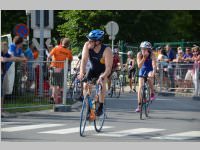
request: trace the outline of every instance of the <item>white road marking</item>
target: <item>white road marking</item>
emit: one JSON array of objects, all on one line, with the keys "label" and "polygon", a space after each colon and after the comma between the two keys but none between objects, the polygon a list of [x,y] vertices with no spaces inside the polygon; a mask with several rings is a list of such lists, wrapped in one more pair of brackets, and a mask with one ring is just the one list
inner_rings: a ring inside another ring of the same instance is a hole
[{"label": "white road marking", "polygon": [[165,130],[166,129],[162,129],[148,128],[138,128],[136,129],[124,130],[117,132],[103,133],[95,134],[98,136],[102,136],[117,137],[122,137],[130,135],[138,134],[142,134],[152,132],[156,132]]},{"label": "white road marking", "polygon": [[[79,127],[75,127],[74,128],[62,129],[58,130],[54,130],[48,131],[40,132],[38,133],[52,134],[70,134],[79,132],[80,127],[79,129]],[[91,131],[95,130],[94,127],[95,126],[86,126],[85,131]],[[113,128],[112,126],[103,126],[103,131],[104,129]]]},{"label": "white road marking", "polygon": [[4,132],[12,132],[21,131],[30,130],[43,128],[54,127],[62,126],[65,124],[40,124],[36,125],[31,125],[19,126],[15,127],[1,128],[1,131]]},{"label": "white road marking", "polygon": [[19,122],[1,122],[1,125],[5,125],[16,124],[21,123]]},{"label": "white road marking", "polygon": [[200,131],[191,131],[187,132],[184,132],[173,134],[168,135],[164,136],[156,137],[152,137],[152,139],[156,139],[171,140],[183,140],[196,138],[200,138]]}]

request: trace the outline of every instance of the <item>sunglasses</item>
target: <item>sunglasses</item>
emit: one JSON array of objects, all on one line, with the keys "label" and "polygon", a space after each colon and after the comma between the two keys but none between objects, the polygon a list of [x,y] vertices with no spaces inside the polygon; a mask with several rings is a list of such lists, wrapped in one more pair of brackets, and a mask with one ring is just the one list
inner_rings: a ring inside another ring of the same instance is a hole
[{"label": "sunglasses", "polygon": [[94,40],[89,40],[90,43],[98,42]]}]

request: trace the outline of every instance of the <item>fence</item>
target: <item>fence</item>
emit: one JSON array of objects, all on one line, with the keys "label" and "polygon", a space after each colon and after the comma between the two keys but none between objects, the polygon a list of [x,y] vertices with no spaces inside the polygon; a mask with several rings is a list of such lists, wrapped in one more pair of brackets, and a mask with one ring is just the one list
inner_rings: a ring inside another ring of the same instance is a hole
[{"label": "fence", "polygon": [[[2,104],[1,106],[3,110],[15,109],[20,108],[31,108],[47,106],[51,106],[55,103],[62,103],[64,104],[69,103],[73,103],[72,94],[70,90],[74,89],[71,87],[73,80],[72,81],[73,76],[70,70],[76,66],[76,63],[72,63],[72,67],[68,69],[68,62],[66,61],[52,62],[62,65],[64,69],[55,69],[50,66],[50,62],[46,61],[33,62],[21,63],[13,63],[7,72],[3,72],[4,76],[2,86]],[[200,96],[200,85],[199,87],[200,79],[200,73],[199,69],[200,65],[197,63],[192,64],[180,63],[174,63],[170,64],[166,67],[161,64],[163,63],[158,63],[158,73],[156,77],[155,82],[156,91],[163,93],[187,93],[194,96]],[[54,102],[51,98],[52,96],[57,97]],[[42,71],[43,76],[40,75]],[[55,93],[60,93],[56,95],[54,95]],[[58,92],[55,92],[56,89]],[[58,86],[60,89],[58,90]]]},{"label": "fence", "polygon": [[199,89],[200,77],[199,69],[200,65],[197,63],[171,63],[164,67],[162,63],[158,63],[158,73],[155,80],[155,84],[156,90],[157,92],[166,93],[185,93],[189,94],[193,96],[200,96],[200,87]]},{"label": "fence", "polygon": [[[2,102],[2,109],[5,110],[21,108],[25,108],[46,107],[50,106],[55,103],[62,103],[64,104],[72,102],[69,95],[71,95],[66,91],[69,86],[71,76],[70,72],[68,68],[68,61],[51,62],[57,65],[57,66],[61,65],[65,69],[58,69],[50,67],[50,62],[47,61],[30,61],[26,63],[19,62],[14,64],[14,61],[8,71],[4,72],[4,75],[2,83],[2,96],[1,94]],[[59,89],[58,93],[57,98],[54,102],[51,97],[57,92],[53,92]]]}]

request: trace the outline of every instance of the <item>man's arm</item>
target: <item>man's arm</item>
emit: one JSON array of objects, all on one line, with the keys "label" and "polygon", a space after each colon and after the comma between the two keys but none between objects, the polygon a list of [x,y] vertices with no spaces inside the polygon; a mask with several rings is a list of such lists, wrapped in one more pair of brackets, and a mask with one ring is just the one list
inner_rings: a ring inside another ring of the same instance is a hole
[{"label": "man's arm", "polygon": [[113,61],[113,56],[112,51],[110,47],[107,47],[104,52],[105,64],[105,68],[106,66],[105,72],[100,76],[104,78],[108,76],[109,75],[110,75],[112,69]]},{"label": "man's arm", "polygon": [[47,60],[48,62],[51,58],[53,54],[54,56],[55,50],[57,48],[53,48],[49,54],[48,58],[47,56]]},{"label": "man's arm", "polygon": [[87,41],[84,45],[82,53],[82,56],[80,68],[80,78],[84,77],[83,76],[86,72],[86,66],[89,56],[89,51],[88,44],[89,44]]}]

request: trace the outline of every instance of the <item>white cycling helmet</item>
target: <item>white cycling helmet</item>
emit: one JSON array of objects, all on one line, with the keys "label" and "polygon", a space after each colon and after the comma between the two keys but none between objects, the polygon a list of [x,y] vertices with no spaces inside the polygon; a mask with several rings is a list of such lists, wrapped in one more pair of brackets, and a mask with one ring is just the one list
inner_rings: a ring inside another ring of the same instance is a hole
[{"label": "white cycling helmet", "polygon": [[118,53],[119,53],[119,52],[118,48],[115,48],[113,49],[113,53],[116,53],[114,54]]},{"label": "white cycling helmet", "polygon": [[128,51],[127,54],[128,55],[133,56],[133,52],[132,51]]},{"label": "white cycling helmet", "polygon": [[152,49],[152,47],[151,43],[147,41],[143,41],[142,43],[141,41],[140,48],[143,48]]}]

